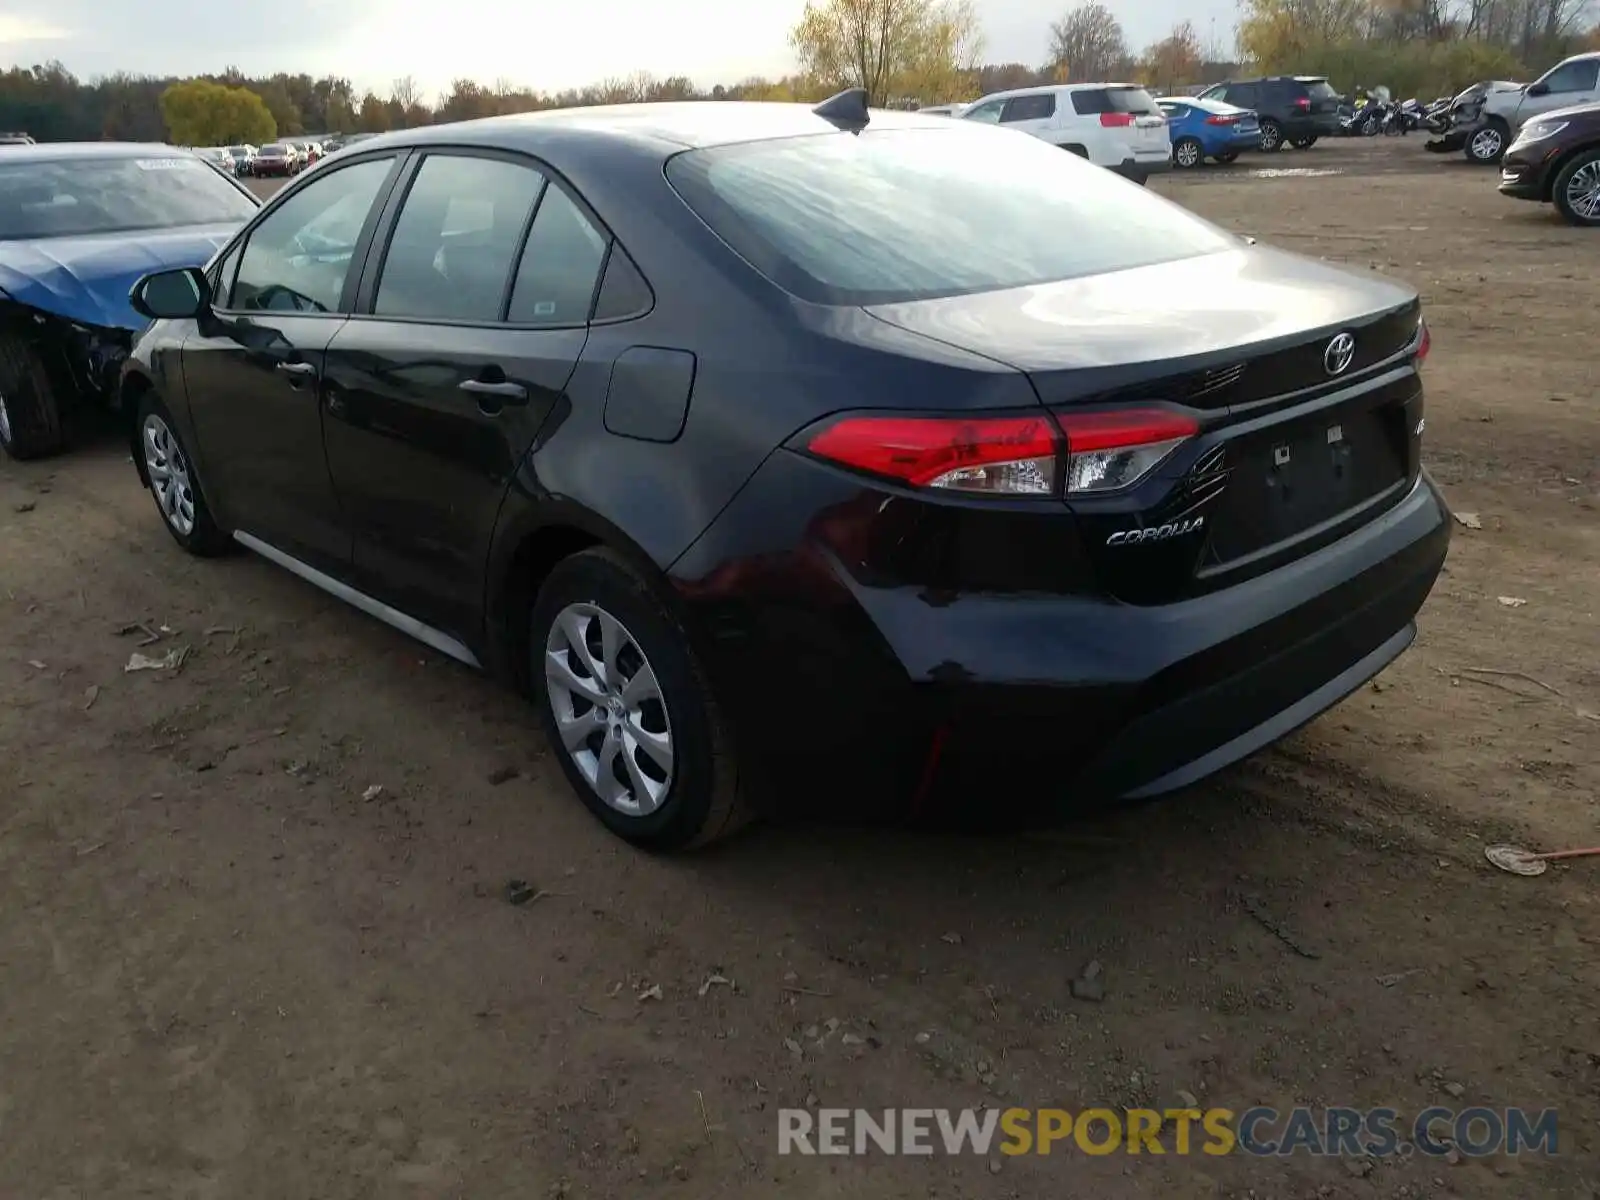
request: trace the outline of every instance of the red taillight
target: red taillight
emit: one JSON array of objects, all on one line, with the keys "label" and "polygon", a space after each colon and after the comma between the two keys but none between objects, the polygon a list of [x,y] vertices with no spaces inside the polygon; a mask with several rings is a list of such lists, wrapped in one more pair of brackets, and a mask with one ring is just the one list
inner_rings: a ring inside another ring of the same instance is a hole
[{"label": "red taillight", "polygon": [[1056,495],[1059,441],[1050,419],[1041,416],[981,418],[849,417],[825,428],[808,441],[809,452],[844,466],[891,478],[909,485],[982,493],[1018,495]]},{"label": "red taillight", "polygon": [[1027,497],[1093,494],[1124,488],[1144,478],[1199,428],[1194,418],[1160,409],[1126,409],[1094,412],[1056,412],[1054,424],[1048,417],[927,417],[851,416],[834,422],[810,438],[805,447],[811,453],[839,465],[892,479],[907,485],[989,495]]},{"label": "red taillight", "polygon": [[1300,110],[1309,110],[1311,106],[1311,102],[1309,98],[1301,97],[1294,100],[1294,107]]},{"label": "red taillight", "polygon": [[1094,412],[1057,411],[1056,416],[1067,439],[1068,461],[1064,475],[1066,496],[1112,491],[1132,485],[1147,476],[1184,441],[1198,433],[1199,425],[1191,416],[1159,409],[1123,409]]},{"label": "red taillight", "polygon": [[1421,366],[1425,361],[1431,349],[1431,334],[1425,322],[1419,322],[1419,331],[1417,348],[1415,356],[1417,365]]},{"label": "red taillight", "polygon": [[1213,115],[1206,118],[1206,124],[1217,126],[1226,126],[1236,124],[1240,118],[1234,115]]},{"label": "red taillight", "polygon": [[1135,116],[1129,113],[1101,113],[1100,122],[1103,127],[1111,128],[1132,126],[1135,122]]}]

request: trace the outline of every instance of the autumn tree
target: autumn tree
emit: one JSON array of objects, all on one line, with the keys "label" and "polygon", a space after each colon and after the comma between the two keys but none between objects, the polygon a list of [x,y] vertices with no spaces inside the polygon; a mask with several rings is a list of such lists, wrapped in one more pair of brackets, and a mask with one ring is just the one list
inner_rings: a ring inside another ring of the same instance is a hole
[{"label": "autumn tree", "polygon": [[259,95],[247,88],[230,86],[197,79],[173,84],[162,92],[159,103],[170,140],[179,145],[205,146],[268,142],[277,136],[277,128],[271,113]]},{"label": "autumn tree", "polygon": [[826,89],[865,87],[870,103],[881,106],[893,98],[915,97],[929,102],[957,97],[971,86],[971,76],[982,47],[980,28],[971,0],[810,0],[789,38],[806,76]]},{"label": "autumn tree", "polygon": [[1087,82],[1110,80],[1122,72],[1123,65],[1129,57],[1124,32],[1118,20],[1106,6],[1092,0],[1073,9],[1050,26],[1050,63],[1056,79]]},{"label": "autumn tree", "polygon": [[391,127],[391,115],[388,105],[374,93],[368,91],[362,98],[357,115],[357,119],[360,130],[364,132],[379,133],[388,131]]},{"label": "autumn tree", "polygon": [[1296,69],[1295,59],[1312,48],[1353,41],[1363,36],[1372,11],[1371,0],[1243,0],[1237,36],[1240,51],[1245,58],[1265,70]]},{"label": "autumn tree", "polygon": [[1141,58],[1140,67],[1147,82],[1167,92],[1199,78],[1203,55],[1199,38],[1191,22],[1186,20],[1174,26],[1170,34],[1147,48]]}]

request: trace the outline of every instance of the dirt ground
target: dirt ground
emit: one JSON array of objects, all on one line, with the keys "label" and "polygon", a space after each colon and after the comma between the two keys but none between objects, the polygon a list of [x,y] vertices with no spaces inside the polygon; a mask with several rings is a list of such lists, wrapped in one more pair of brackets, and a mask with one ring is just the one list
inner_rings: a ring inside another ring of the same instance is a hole
[{"label": "dirt ground", "polygon": [[[1177,798],[1048,834],[980,839],[830,828],[762,827],[702,857],[659,861],[619,846],[571,799],[522,702],[252,556],[197,564],[172,545],[119,446],[108,442],[41,466],[0,466],[0,1197],[316,1198],[375,1197],[1162,1197],[1583,1197],[1600,1196],[1600,860],[1577,860],[1531,880],[1493,871],[1482,848],[1499,840],[1553,849],[1600,843],[1600,397],[1594,365],[1600,239],[1495,193],[1493,173],[1431,158],[1415,140],[1331,145],[1156,184],[1183,205],[1262,240],[1409,280],[1424,291],[1433,332],[1425,456],[1468,528],[1460,527],[1414,648],[1378,681],[1273,751]],[[1560,1110],[1560,1156],[1459,1162],[1056,1155],[1051,1158],[779,1158],[776,1109],[784,1106],[1175,1105],[1184,1092],[1209,1105],[1551,1106]],[[123,672],[131,653],[183,647],[181,672]],[[1090,959],[1103,966],[1104,1001],[1075,1000],[1069,986]],[[518,907],[504,898],[513,878],[544,894]]]}]

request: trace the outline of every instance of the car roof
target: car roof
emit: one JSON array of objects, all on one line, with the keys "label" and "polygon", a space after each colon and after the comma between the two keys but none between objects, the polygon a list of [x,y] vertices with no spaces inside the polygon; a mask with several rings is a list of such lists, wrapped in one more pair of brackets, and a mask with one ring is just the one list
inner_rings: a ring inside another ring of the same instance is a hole
[{"label": "car roof", "polygon": [[1158,104],[1168,103],[1185,104],[1215,114],[1247,111],[1229,103],[1217,99],[1179,95],[1156,98]]},{"label": "car roof", "polygon": [[59,161],[148,157],[155,152],[165,157],[192,154],[189,150],[160,143],[92,142],[62,142],[58,143],[40,143],[8,147],[4,156],[4,162],[29,161]]},{"label": "car roof", "polygon": [[[685,149],[835,132],[839,127],[814,112],[810,105],[773,102],[704,101],[630,104],[549,110],[493,117],[382,134],[360,140],[362,154],[394,147],[423,147],[436,144],[474,145],[535,152],[553,143],[603,142],[664,158]],[[949,129],[949,119],[902,111],[872,109],[870,116],[871,129]]]},{"label": "car roof", "polygon": [[1117,81],[1102,81],[1104,82],[1051,84],[1034,85],[986,94],[976,101],[972,101],[969,107],[995,100],[1031,95],[1065,93],[1116,88],[1145,88],[1142,84]]}]

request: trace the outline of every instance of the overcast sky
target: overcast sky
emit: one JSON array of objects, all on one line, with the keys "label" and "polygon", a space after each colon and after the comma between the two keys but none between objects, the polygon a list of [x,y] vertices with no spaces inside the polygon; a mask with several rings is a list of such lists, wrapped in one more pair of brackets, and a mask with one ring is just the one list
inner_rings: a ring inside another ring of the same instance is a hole
[{"label": "overcast sky", "polygon": [[[0,67],[58,59],[83,77],[123,71],[161,75],[212,73],[234,65],[252,76],[280,71],[343,75],[382,93],[396,76],[411,75],[431,93],[463,74],[487,83],[501,77],[548,91],[643,70],[659,76],[687,74],[703,87],[755,74],[778,75],[793,67],[785,39],[805,0],[597,0],[577,4],[500,0],[6,0],[0,15]],[[1069,0],[976,0],[986,31],[986,60],[1040,63],[1046,54],[1049,23],[1072,5]],[[1214,33],[1222,47],[1231,46],[1232,0],[1188,0],[1177,6],[1154,0],[1105,0],[1121,20],[1134,49],[1163,36],[1175,19],[1192,19],[1204,45]]]}]

